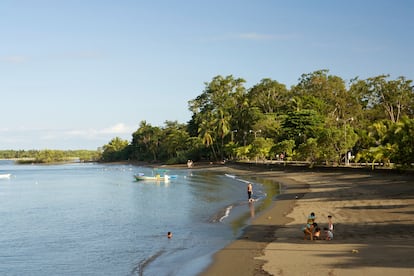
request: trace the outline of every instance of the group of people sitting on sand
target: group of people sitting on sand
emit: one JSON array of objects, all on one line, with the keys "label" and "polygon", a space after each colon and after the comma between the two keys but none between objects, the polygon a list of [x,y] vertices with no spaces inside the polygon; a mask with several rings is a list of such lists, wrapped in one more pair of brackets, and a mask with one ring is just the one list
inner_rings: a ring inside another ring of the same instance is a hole
[{"label": "group of people sitting on sand", "polygon": [[323,229],[326,236],[322,237],[321,234],[321,229],[315,221],[316,217],[314,212],[312,212],[309,216],[307,220],[307,223],[305,227],[303,227],[304,236],[304,240],[306,240],[308,235],[310,238],[310,240],[321,240],[319,239],[331,240],[333,239],[334,227],[332,220],[332,216],[330,214],[328,217],[328,226]]}]

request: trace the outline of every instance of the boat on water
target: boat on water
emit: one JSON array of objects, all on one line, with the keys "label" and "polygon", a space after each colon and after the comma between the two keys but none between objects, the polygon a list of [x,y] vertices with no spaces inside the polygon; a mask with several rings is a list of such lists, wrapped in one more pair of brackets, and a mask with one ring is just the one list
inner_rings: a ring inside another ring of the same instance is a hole
[{"label": "boat on water", "polygon": [[9,179],[11,175],[10,173],[5,173],[7,174],[0,174],[0,179]]},{"label": "boat on water", "polygon": [[137,174],[139,175],[135,175],[135,179],[138,181],[164,181],[166,182],[170,180],[170,176],[166,175],[162,176],[158,175],[154,176],[148,176]]},{"label": "boat on water", "polygon": [[160,176],[162,175],[150,176],[145,176],[144,174],[140,173],[135,175],[134,176],[137,181],[164,181],[166,182],[172,179],[175,179],[179,176],[175,175],[166,175]]}]

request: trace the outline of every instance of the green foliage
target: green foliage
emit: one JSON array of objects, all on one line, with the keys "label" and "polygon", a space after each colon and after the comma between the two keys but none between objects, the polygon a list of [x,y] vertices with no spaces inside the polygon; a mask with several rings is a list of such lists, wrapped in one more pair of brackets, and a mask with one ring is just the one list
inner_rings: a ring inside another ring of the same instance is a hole
[{"label": "green foliage", "polygon": [[16,159],[18,163],[22,164],[25,163],[45,163],[68,162],[83,162],[96,161],[100,159],[101,155],[100,151],[82,150],[69,150],[65,151],[61,150],[54,150],[47,149],[43,150],[31,150],[27,151],[23,150],[16,151],[12,150],[6,150],[0,151],[0,159]]},{"label": "green foliage", "polygon": [[282,130],[283,132],[282,137],[287,140],[296,140],[296,146],[304,142],[309,138],[315,138],[317,135],[319,129],[323,127],[323,120],[321,116],[317,112],[313,110],[303,110],[297,111],[289,112],[286,117],[282,124]]},{"label": "green foliage", "polygon": [[409,166],[414,163],[414,119],[410,119],[405,115],[399,122],[393,124],[389,131],[388,136],[389,142],[392,143],[395,148],[395,152],[393,154],[390,158],[396,163],[400,164],[404,166]]},{"label": "green foliage", "polygon": [[121,161],[125,160],[129,157],[128,156],[127,148],[129,144],[129,142],[118,137],[112,139],[109,143],[103,146],[102,161],[108,162]]},{"label": "green foliage", "polygon": [[[317,142],[319,153],[316,159],[327,164],[331,162],[335,163],[339,163],[341,157],[341,153],[346,153],[342,149],[341,142],[342,144],[344,134],[341,128],[336,127],[332,126],[327,126],[321,130],[318,135]],[[351,145],[348,149],[352,149]]]},{"label": "green foliage", "polygon": [[278,143],[273,147],[271,151],[274,155],[275,158],[276,156],[277,155],[284,154],[286,158],[286,160],[291,160],[294,155],[295,143],[296,145],[295,140],[291,139],[289,140],[284,140]]},{"label": "green foliage", "polygon": [[350,151],[357,156],[357,161],[378,162],[385,164],[396,163],[403,166],[410,166],[413,162],[413,138],[414,97],[412,81],[401,77],[395,80],[389,80],[387,76],[377,76],[366,80],[352,79],[348,89],[342,78],[329,74],[329,70],[319,70],[301,76],[297,84],[288,89],[285,85],[267,77],[249,89],[244,88],[245,81],[240,78],[217,76],[207,83],[200,95],[188,102],[192,114],[191,119],[186,125],[167,121],[163,127],[155,127],[143,121],[132,135],[131,143],[115,140],[104,146],[103,160],[125,158],[153,162],[184,163],[187,159],[216,161],[226,159],[274,159],[277,155],[284,154],[284,160],[305,160],[314,163],[336,164],[344,162],[344,156]]},{"label": "green foliage", "polygon": [[251,159],[256,158],[262,159],[266,159],[270,157],[271,149],[273,148],[274,144],[273,140],[268,138],[258,137],[253,141],[252,145],[251,143],[251,148],[249,152],[249,156]]},{"label": "green foliage", "polygon": [[253,106],[258,107],[260,111],[264,114],[273,113],[282,113],[286,111],[287,104],[290,98],[289,92],[284,84],[281,84],[276,81],[267,78],[260,81],[261,82],[251,88],[248,94],[250,105]]},{"label": "green foliage", "polygon": [[306,142],[301,144],[298,148],[298,153],[297,151],[298,158],[302,160],[309,161],[314,164],[319,158],[319,156],[321,152],[319,149],[318,142],[317,144],[317,139],[313,138],[310,138],[306,140]]}]

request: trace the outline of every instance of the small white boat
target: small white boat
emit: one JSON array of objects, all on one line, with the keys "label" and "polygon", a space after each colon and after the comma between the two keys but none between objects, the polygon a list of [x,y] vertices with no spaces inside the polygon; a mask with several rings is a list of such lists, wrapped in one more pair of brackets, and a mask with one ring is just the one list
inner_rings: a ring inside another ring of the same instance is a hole
[{"label": "small white boat", "polygon": [[6,174],[0,174],[0,179],[9,179],[11,175],[10,173]]},{"label": "small white boat", "polygon": [[170,178],[168,175],[160,176],[161,175],[153,176],[135,175],[135,179],[138,181],[163,181],[168,182]]}]

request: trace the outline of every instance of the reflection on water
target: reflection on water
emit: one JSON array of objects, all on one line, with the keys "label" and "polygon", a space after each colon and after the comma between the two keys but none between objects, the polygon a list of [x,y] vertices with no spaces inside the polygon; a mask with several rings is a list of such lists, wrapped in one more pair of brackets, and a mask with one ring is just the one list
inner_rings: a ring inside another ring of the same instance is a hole
[{"label": "reflection on water", "polygon": [[253,202],[249,202],[250,216],[252,218],[256,217],[255,216],[255,207]]}]

